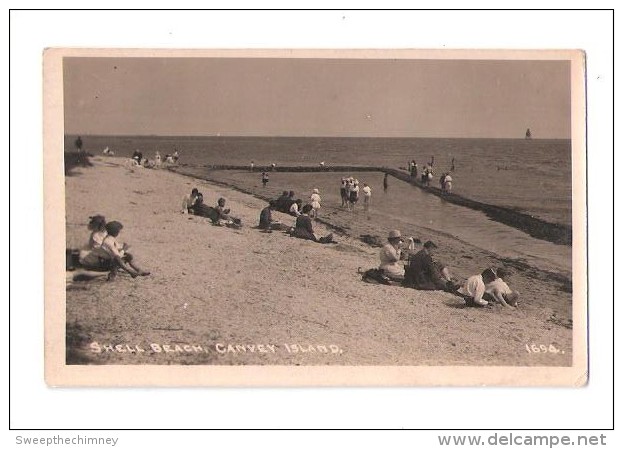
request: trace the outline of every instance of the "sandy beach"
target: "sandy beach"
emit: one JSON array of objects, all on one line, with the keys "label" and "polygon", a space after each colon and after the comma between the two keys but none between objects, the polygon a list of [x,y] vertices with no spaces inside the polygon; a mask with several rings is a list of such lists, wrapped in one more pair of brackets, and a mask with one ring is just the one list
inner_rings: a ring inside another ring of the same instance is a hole
[{"label": "sandy beach", "polygon": [[[378,266],[378,249],[361,242],[361,233],[385,237],[389,229],[375,229],[364,220],[349,220],[348,232],[336,234],[338,245],[323,245],[290,237],[281,232],[261,233],[255,228],[264,200],[236,189],[164,170],[130,169],[126,159],[94,157],[92,167],[76,168],[66,178],[67,248],[81,248],[88,240],[87,217],[98,213],[125,224],[119,239],[128,243],[135,258],[152,275],[135,279],[121,273],[113,283],[101,278],[83,282],[68,282],[66,315],[68,363],[115,364],[306,365],[424,365],[571,366],[572,356],[571,294],[561,281],[529,266],[514,265],[510,285],[523,293],[519,308],[511,310],[497,305],[486,309],[466,308],[460,298],[444,292],[426,292],[398,287],[363,283],[359,271]],[[494,254],[434,230],[425,230],[418,236],[424,241],[432,238],[440,247],[439,259],[452,268],[455,277],[463,279],[490,265],[500,266],[504,263]],[[210,205],[223,196],[234,215],[241,218],[245,226],[238,230],[214,226],[205,218],[181,214],[181,199],[196,186]],[[535,344],[557,347],[558,353],[531,353],[525,347]],[[290,224],[294,218],[276,212],[273,217]],[[323,235],[331,230],[321,223],[314,224],[317,232]],[[332,219],[343,227],[343,216],[338,214]]]}]

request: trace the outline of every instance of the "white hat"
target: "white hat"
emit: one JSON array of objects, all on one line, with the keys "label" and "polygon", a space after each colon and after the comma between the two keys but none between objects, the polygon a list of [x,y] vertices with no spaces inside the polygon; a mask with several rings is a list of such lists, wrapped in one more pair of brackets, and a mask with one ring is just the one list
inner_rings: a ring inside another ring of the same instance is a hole
[{"label": "white hat", "polygon": [[316,194],[320,193],[318,192],[320,191],[316,188],[314,188],[312,192]]}]

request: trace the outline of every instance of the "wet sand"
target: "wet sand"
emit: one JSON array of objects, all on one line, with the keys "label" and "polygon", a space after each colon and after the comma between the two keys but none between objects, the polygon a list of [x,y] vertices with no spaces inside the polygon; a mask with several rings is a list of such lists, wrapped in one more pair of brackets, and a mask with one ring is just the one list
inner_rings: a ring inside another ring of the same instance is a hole
[{"label": "wet sand", "polygon": [[[509,284],[523,294],[519,309],[511,310],[496,306],[484,309],[465,308],[461,299],[443,292],[422,292],[406,288],[363,283],[357,270],[378,266],[378,249],[361,241],[361,235],[384,235],[389,229],[379,229],[369,220],[351,218],[347,225],[341,215],[326,216],[314,225],[321,235],[335,229],[338,245],[323,245],[292,238],[280,232],[266,234],[254,229],[265,201],[249,186],[230,186],[199,180],[164,170],[130,169],[123,158],[93,158],[94,167],[76,168],[66,180],[67,247],[81,247],[88,239],[87,217],[99,213],[125,224],[120,239],[129,243],[137,260],[153,274],[148,277],[133,279],[121,274],[114,283],[101,279],[67,284],[68,363],[137,364],[298,365],[455,365],[570,366],[572,356],[571,295],[565,282],[554,274],[509,260],[514,272]],[[429,229],[421,232],[420,239],[434,239],[440,247],[439,259],[451,267],[455,277],[462,278],[481,271],[483,267],[502,264],[498,257],[471,244]],[[197,185],[209,205],[224,196],[233,214],[241,218],[246,226],[239,230],[213,226],[206,219],[180,214],[181,198]],[[524,345],[552,344],[561,351],[557,354],[529,354]],[[274,213],[285,222],[292,222],[292,217]]]}]

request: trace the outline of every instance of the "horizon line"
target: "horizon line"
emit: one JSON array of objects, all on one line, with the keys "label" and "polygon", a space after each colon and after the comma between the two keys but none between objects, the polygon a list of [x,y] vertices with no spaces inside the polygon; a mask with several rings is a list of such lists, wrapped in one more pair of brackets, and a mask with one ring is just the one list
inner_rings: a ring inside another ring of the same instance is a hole
[{"label": "horizon line", "polygon": [[180,138],[228,138],[232,137],[237,138],[329,138],[364,138],[397,139],[406,138],[411,139],[415,138],[430,139],[501,139],[522,140],[571,140],[572,136],[566,137],[533,137],[530,139],[525,139],[525,137],[506,137],[466,136],[410,136],[370,135],[366,136],[356,135],[295,135],[233,134],[220,135],[212,134],[136,134],[92,133],[65,133],[64,137],[72,136],[103,137],[157,137]]}]

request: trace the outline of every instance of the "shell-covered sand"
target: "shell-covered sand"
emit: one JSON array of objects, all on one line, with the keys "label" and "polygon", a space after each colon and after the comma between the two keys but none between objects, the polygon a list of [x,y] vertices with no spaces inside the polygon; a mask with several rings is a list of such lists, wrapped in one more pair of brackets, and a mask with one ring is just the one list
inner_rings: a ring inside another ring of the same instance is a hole
[{"label": "shell-covered sand", "polygon": [[[523,293],[521,307],[512,310],[498,306],[482,309],[464,307],[462,300],[450,294],[363,283],[357,270],[378,266],[378,250],[357,240],[358,234],[337,235],[337,245],[324,245],[289,237],[282,232],[262,233],[255,228],[265,201],[239,191],[163,170],[133,169],[121,158],[93,158],[94,167],[75,169],[66,179],[67,248],[81,248],[88,240],[87,217],[96,213],[125,224],[119,240],[129,243],[134,257],[152,275],[135,279],[121,273],[113,283],[101,278],[83,282],[67,282],[67,363],[121,364],[300,365],[405,365],[570,366],[572,358],[571,294],[562,292],[555,282],[518,272],[510,283]],[[221,197],[245,225],[239,230],[211,225],[207,219],[181,213],[181,200],[196,185],[209,205]],[[455,269],[457,277],[466,277],[497,261],[491,256],[451,237],[433,236],[444,245],[440,258]],[[530,353],[525,347],[533,344],[556,348],[559,353]],[[274,212],[274,217],[291,224],[293,218]],[[315,229],[320,235],[330,231],[316,222]]]}]

